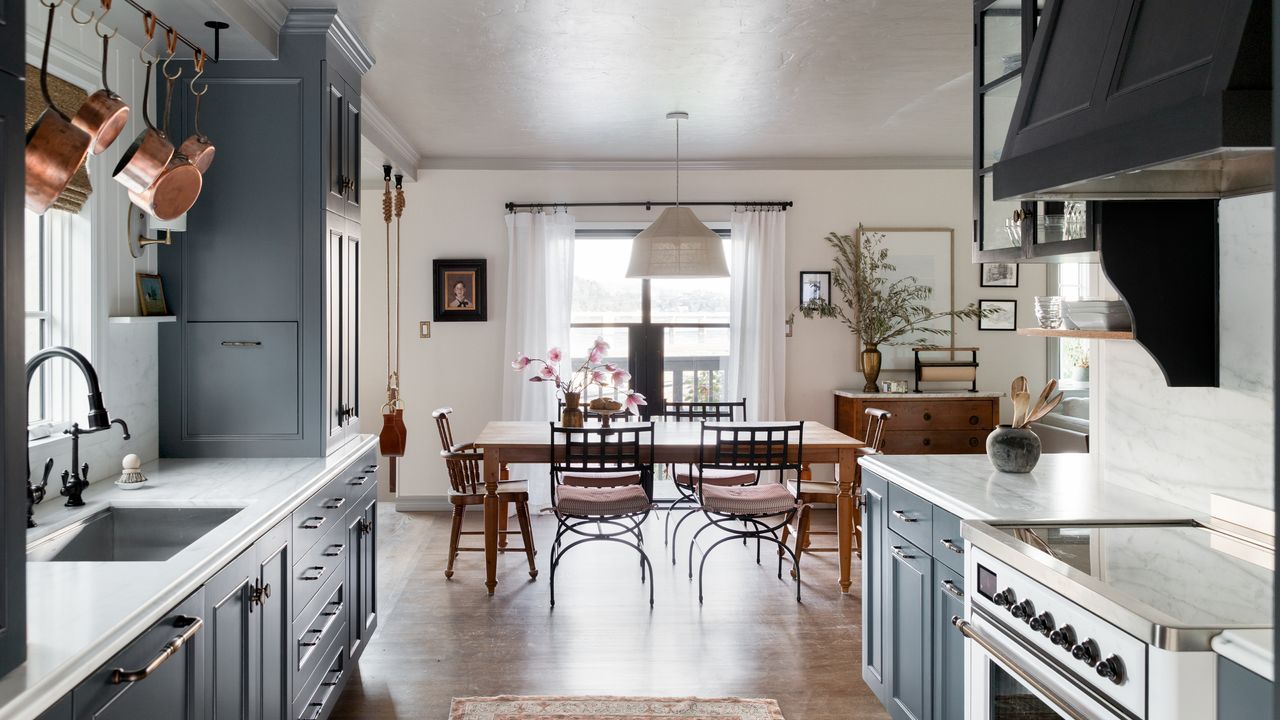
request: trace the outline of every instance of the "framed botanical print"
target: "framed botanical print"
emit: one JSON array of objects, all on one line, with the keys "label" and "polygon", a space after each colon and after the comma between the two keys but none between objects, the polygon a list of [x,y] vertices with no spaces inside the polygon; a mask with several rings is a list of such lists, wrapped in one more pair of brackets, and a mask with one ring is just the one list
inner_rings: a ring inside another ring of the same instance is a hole
[{"label": "framed botanical print", "polygon": [[434,259],[433,266],[434,321],[439,322],[482,322],[487,320],[487,275],[485,259]]},{"label": "framed botanical print", "polygon": [[155,274],[136,273],[136,281],[140,316],[162,316],[169,315],[161,277]]}]

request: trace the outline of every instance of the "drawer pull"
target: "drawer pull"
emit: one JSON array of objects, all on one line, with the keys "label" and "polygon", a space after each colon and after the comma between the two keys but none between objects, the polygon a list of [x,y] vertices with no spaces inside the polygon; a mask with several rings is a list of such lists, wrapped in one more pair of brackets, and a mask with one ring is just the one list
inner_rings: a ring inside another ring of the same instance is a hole
[{"label": "drawer pull", "polygon": [[337,497],[329,500],[320,507],[331,510],[340,508],[346,502],[346,498],[342,497]]},{"label": "drawer pull", "polygon": [[978,447],[980,443],[979,439],[976,437],[970,437],[968,443],[970,447]]},{"label": "drawer pull", "polygon": [[262,341],[227,341],[222,341],[221,346],[229,348],[254,348],[262,346]]},{"label": "drawer pull", "polygon": [[307,709],[311,713],[301,716],[300,720],[317,720],[322,714],[324,706],[323,702],[312,702],[307,705]]},{"label": "drawer pull", "polygon": [[893,546],[892,549],[893,554],[900,559],[907,560],[914,559],[917,557],[914,555],[905,553],[900,546]]},{"label": "drawer pull", "polygon": [[352,480],[348,481],[348,485],[353,486],[362,486],[368,481],[368,477],[363,475],[361,476],[355,476]]},{"label": "drawer pull", "polygon": [[941,584],[941,589],[942,589],[954,598],[958,600],[963,600],[965,594],[950,580],[944,580]]},{"label": "drawer pull", "polygon": [[337,557],[341,555],[345,549],[345,544],[334,544],[327,547],[325,552],[321,553],[324,557]]},{"label": "drawer pull", "polygon": [[121,668],[117,668],[112,671],[111,684],[118,684],[138,682],[145,679],[179,651],[203,627],[203,619],[196,617],[181,617],[177,619],[183,631],[172,638],[163,646],[158,654],[143,668],[131,671]]},{"label": "drawer pull", "polygon": [[924,421],[931,421],[932,417],[931,413],[926,411],[922,416]]},{"label": "drawer pull", "polygon": [[372,464],[364,467],[364,472],[369,473],[376,473],[380,466],[377,464]]},{"label": "drawer pull", "polygon": [[312,516],[303,520],[300,526],[303,529],[313,530],[321,527],[325,523],[325,518],[320,516]]},{"label": "drawer pull", "polygon": [[942,545],[947,549],[958,554],[963,554],[964,551],[962,546],[958,545],[950,538],[943,538],[938,541]]},{"label": "drawer pull", "polygon": [[976,415],[969,416],[969,425],[976,425],[980,422],[980,418]]},{"label": "drawer pull", "polygon": [[325,687],[332,687],[337,685],[341,678],[342,672],[341,668],[336,668],[331,670],[326,674],[332,676],[331,680],[322,681],[321,685]]},{"label": "drawer pull", "polygon": [[917,518],[908,517],[905,511],[901,510],[893,510],[892,514],[901,521],[908,523],[913,523],[918,522],[919,519]]},{"label": "drawer pull", "polygon": [[931,445],[931,439],[927,437],[922,439],[922,444],[927,447]]},{"label": "drawer pull", "polygon": [[[300,647],[313,647],[318,645],[324,634],[324,629],[310,629],[304,632],[298,643]],[[314,640],[309,641],[304,639],[310,635],[314,635]]]},{"label": "drawer pull", "polygon": [[341,600],[330,602],[329,606],[333,609],[322,612],[321,615],[325,617],[334,617],[340,614],[342,611],[344,604]]},{"label": "drawer pull", "polygon": [[[304,570],[302,574],[299,575],[299,580],[306,581],[319,581],[323,576],[326,569],[322,566],[310,566]],[[315,571],[315,575],[308,575],[310,571]]]}]

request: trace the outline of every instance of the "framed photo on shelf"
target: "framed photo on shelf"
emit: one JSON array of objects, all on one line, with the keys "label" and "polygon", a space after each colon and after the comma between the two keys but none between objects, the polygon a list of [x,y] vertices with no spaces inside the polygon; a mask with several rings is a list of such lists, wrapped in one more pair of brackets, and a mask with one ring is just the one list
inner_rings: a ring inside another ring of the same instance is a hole
[{"label": "framed photo on shelf", "polygon": [[800,271],[800,303],[805,304],[815,300],[831,305],[831,271]]},{"label": "framed photo on shelf", "polygon": [[1017,288],[1019,284],[1019,265],[1015,263],[993,262],[985,262],[980,264],[980,287],[985,288],[1003,287],[1012,288]]},{"label": "framed photo on shelf", "polygon": [[1017,300],[993,299],[979,299],[978,304],[979,310],[990,315],[985,314],[978,319],[978,330],[983,331],[1016,331],[1017,305]]},{"label": "framed photo on shelf", "polygon": [[487,272],[485,259],[434,259],[433,266],[434,321],[439,322],[487,322]]},{"label": "framed photo on shelf", "polygon": [[162,316],[169,315],[161,277],[156,274],[136,273],[136,280],[139,310],[141,316]]}]

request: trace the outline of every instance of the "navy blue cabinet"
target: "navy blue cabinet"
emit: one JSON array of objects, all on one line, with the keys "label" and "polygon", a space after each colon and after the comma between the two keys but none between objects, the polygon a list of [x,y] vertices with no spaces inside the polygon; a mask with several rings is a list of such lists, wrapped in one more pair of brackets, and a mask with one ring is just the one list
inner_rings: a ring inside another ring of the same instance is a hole
[{"label": "navy blue cabinet", "polygon": [[1259,718],[1276,718],[1273,682],[1226,658],[1218,657],[1218,720],[1253,720]]},{"label": "navy blue cabinet", "polygon": [[932,636],[932,676],[933,720],[964,720],[964,638],[952,625],[951,618],[964,616],[964,585],[962,577],[936,558],[933,565]]},{"label": "navy blue cabinet", "polygon": [[887,484],[882,478],[862,470],[861,494],[863,530],[862,535],[862,577],[861,588],[863,633],[862,650],[863,680],[873,691],[883,704],[887,704],[885,664],[884,612],[883,599],[885,595],[883,588],[887,520],[886,507]]},{"label": "navy blue cabinet", "polygon": [[24,12],[24,2],[20,0],[0,0],[0,72],[20,77],[25,73],[24,60],[25,45]]},{"label": "navy blue cabinet", "polygon": [[888,554],[886,561],[886,641],[890,647],[888,685],[890,714],[897,720],[926,720],[930,717],[932,702],[931,672],[932,668],[932,558],[890,529],[887,536]]}]

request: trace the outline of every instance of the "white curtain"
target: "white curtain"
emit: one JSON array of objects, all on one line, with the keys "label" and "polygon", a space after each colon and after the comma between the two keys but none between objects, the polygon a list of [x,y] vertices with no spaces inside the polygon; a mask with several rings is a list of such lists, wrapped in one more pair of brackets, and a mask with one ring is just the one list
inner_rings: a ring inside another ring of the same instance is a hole
[{"label": "white curtain", "polygon": [[785,212],[778,210],[734,212],[731,217],[731,322],[727,380],[730,399],[747,398],[746,414],[749,421],[785,420],[785,326],[786,304],[785,279]]},{"label": "white curtain", "polygon": [[[548,384],[528,382],[529,372],[515,373],[507,365],[519,353],[545,359],[548,348],[559,347],[568,352],[573,282],[573,248],[576,220],[572,214],[521,213],[506,214],[508,241],[508,268],[502,418],[509,420],[551,421],[556,413],[557,397]],[[511,466],[512,477],[529,480],[531,501],[536,504],[550,504],[550,491],[546,466]]]}]

